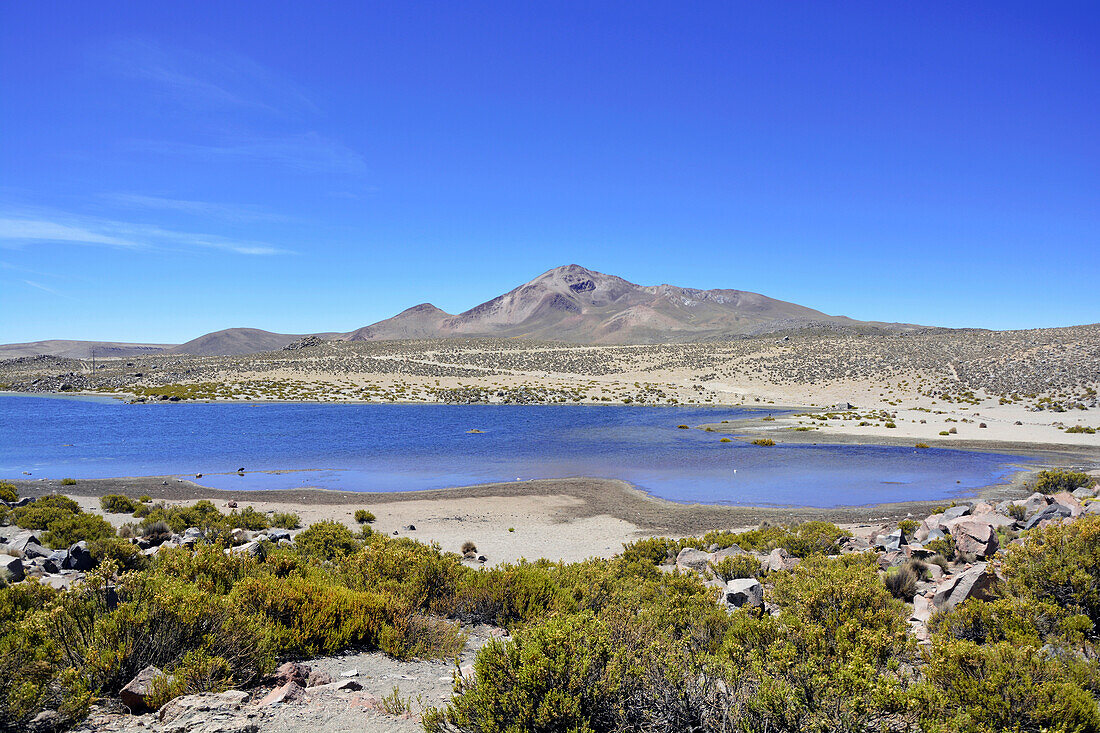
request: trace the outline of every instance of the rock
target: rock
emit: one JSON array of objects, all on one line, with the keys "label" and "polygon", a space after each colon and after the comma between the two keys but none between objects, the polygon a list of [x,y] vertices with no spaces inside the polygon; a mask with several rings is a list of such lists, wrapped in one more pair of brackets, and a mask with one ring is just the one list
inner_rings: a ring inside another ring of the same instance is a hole
[{"label": "rock", "polygon": [[22,560],[17,557],[5,555],[0,555],[0,579],[8,583],[13,583],[22,581],[26,576]]},{"label": "rock", "polygon": [[754,608],[762,608],[764,603],[763,594],[763,587],[759,581],[754,578],[732,579],[725,586],[725,602],[735,608],[749,607]]},{"label": "rock", "polygon": [[871,549],[871,542],[867,539],[863,537],[854,536],[849,538],[843,538],[840,542],[840,552],[843,554],[865,552]]},{"label": "rock", "polygon": [[989,514],[995,512],[993,505],[984,501],[979,501],[971,507],[971,514],[976,515]]},{"label": "rock", "polygon": [[301,664],[294,662],[286,662],[278,667],[273,676],[276,686],[282,686],[289,682],[294,682],[300,686],[305,687],[311,673],[311,667],[307,665]]},{"label": "rock", "polygon": [[1058,520],[1071,516],[1071,510],[1060,503],[1053,503],[1048,505],[1030,517],[1024,525],[1024,530],[1030,530],[1037,526],[1042,522],[1050,520]]},{"label": "rock", "polygon": [[230,539],[234,545],[239,545],[249,541],[251,538],[251,534],[247,530],[240,528],[235,528],[230,534]]},{"label": "rock", "polygon": [[766,559],[762,564],[762,569],[773,572],[793,570],[799,563],[800,559],[792,556],[784,548],[776,548],[770,552]]},{"label": "rock", "polygon": [[951,521],[951,533],[955,541],[956,551],[960,553],[973,555],[980,558],[989,558],[997,551],[999,544],[996,533],[992,525],[988,523],[968,518],[962,518]]},{"label": "rock", "polygon": [[86,571],[90,570],[94,567],[95,563],[87,547],[87,543],[83,540],[76,543],[69,548],[67,562],[64,566],[67,569],[82,571]]},{"label": "rock", "polygon": [[254,558],[263,559],[266,555],[263,544],[259,541],[254,540],[245,543],[236,547],[231,548],[227,551],[235,553],[247,554]]},{"label": "rock", "polygon": [[284,703],[291,703],[301,701],[304,697],[304,689],[294,681],[289,681],[268,693],[258,704],[259,707],[266,707],[272,705]]},{"label": "rock", "polygon": [[893,567],[897,567],[905,563],[907,559],[906,553],[900,549],[883,553],[879,557],[879,566],[881,570],[887,570]]},{"label": "rock", "polygon": [[910,621],[916,621],[923,624],[927,622],[935,609],[933,602],[925,596],[921,595],[915,595],[913,602],[914,611],[909,618]]},{"label": "rock", "polygon": [[937,608],[948,609],[954,608],[969,598],[984,600],[991,598],[996,579],[992,572],[988,571],[986,563],[977,563],[956,575],[941,582],[937,587],[933,602]]},{"label": "rock", "polygon": [[1052,503],[1060,504],[1070,510],[1070,516],[1074,518],[1081,515],[1084,511],[1083,507],[1079,501],[1068,492],[1062,491],[1051,496]]},{"label": "rock", "polygon": [[231,690],[221,693],[207,693],[185,696],[173,699],[164,705],[158,713],[164,733],[257,733],[260,729],[258,723],[253,720],[259,714],[255,711],[243,711],[242,707],[251,699],[247,692]]},{"label": "rock", "polygon": [[728,547],[719,549],[712,552],[711,562],[716,564],[727,558],[747,554],[743,549],[736,545],[732,545]]},{"label": "rock", "polygon": [[314,669],[309,673],[306,685],[307,689],[332,684],[334,681],[330,674],[322,670]]},{"label": "rock", "polygon": [[956,519],[967,515],[971,513],[970,507],[966,505],[956,505],[946,509],[943,513],[943,517],[942,521],[945,523],[953,519]]},{"label": "rock", "polygon": [[349,678],[358,676],[359,672],[356,668],[353,668],[340,672],[340,676],[345,678]]},{"label": "rock", "polygon": [[51,710],[44,710],[29,721],[27,728],[28,733],[51,733],[62,728],[62,720],[60,715],[57,711]]},{"label": "rock", "polygon": [[695,548],[686,547],[677,555],[676,562],[677,568],[701,572],[706,569],[711,559],[709,554]]},{"label": "rock", "polygon": [[151,696],[154,679],[168,679],[167,675],[155,666],[149,666],[142,670],[128,683],[119,691],[119,697],[122,703],[135,713],[145,712],[149,710],[148,702]]},{"label": "rock", "polygon": [[993,512],[988,513],[974,514],[960,521],[977,521],[989,524],[995,528],[1002,528],[1011,527],[1016,524],[1016,520],[1003,514]]},{"label": "rock", "polygon": [[1095,497],[1097,493],[1096,489],[1083,487],[1077,489],[1072,492],[1072,496],[1080,501],[1082,501],[1087,498]]},{"label": "rock", "polygon": [[1029,516],[1043,509],[1050,503],[1047,497],[1041,493],[1035,492],[1022,501],[1016,503],[1022,504],[1025,509],[1025,516]]},{"label": "rock", "polygon": [[289,541],[291,538],[291,534],[287,529],[273,528],[268,531],[267,535],[271,541],[276,542],[284,539]]},{"label": "rock", "polygon": [[889,552],[894,551],[898,551],[908,543],[903,531],[899,527],[887,535],[881,535],[875,539],[875,546]]},{"label": "rock", "polygon": [[359,691],[363,689],[362,684],[356,679],[350,678],[335,681],[309,688],[307,692],[311,694],[319,692]]},{"label": "rock", "polygon": [[197,527],[188,527],[183,533],[183,538],[194,538],[198,539],[202,538],[203,534],[202,530]]},{"label": "rock", "polygon": [[10,548],[20,551],[26,559],[32,559],[38,557],[48,557],[53,551],[39,544],[33,536],[29,538],[25,537],[18,538],[9,544]]}]

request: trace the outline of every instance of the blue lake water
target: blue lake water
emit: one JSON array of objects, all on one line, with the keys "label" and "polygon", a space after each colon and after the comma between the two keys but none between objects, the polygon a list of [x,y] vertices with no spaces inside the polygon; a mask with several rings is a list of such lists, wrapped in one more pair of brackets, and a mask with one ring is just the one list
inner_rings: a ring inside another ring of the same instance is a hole
[{"label": "blue lake water", "polygon": [[[654,495],[675,501],[731,504],[833,506],[950,498],[1004,480],[1028,460],[1025,456],[941,449],[838,445],[778,445],[766,449],[739,441],[719,443],[719,435],[676,427],[758,416],[764,411],[736,408],[586,406],[481,406],[189,403],[129,405],[110,399],[69,399],[0,394],[0,478],[63,478],[205,474],[200,484],[223,489],[293,488],[306,486],[361,491],[396,491],[452,487],[507,480],[580,476],[622,479]],[[247,469],[244,478],[234,473],[239,466]]]}]

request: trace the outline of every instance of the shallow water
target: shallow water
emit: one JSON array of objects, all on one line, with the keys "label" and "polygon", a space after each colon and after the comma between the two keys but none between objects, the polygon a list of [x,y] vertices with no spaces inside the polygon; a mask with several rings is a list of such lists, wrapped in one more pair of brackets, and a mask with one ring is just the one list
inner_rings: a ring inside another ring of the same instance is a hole
[{"label": "shallow water", "polygon": [[[1006,479],[1027,459],[1023,456],[942,449],[840,445],[777,445],[768,449],[741,442],[719,443],[719,435],[675,427],[757,416],[770,411],[736,408],[588,406],[486,406],[188,403],[129,405],[115,400],[49,398],[0,394],[0,478],[59,477],[87,478],[204,473],[202,485],[227,489],[294,488],[307,486],[360,491],[393,491],[440,488],[508,480],[581,476],[623,479],[659,497],[676,501],[730,504],[832,506],[951,498]],[[248,472],[242,478],[234,472],[241,466]]]}]

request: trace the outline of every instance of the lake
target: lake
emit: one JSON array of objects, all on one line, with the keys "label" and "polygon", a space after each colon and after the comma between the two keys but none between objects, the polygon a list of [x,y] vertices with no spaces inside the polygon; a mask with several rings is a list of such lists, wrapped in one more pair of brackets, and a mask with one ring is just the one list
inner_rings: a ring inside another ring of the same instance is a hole
[{"label": "lake", "polygon": [[522,479],[584,476],[622,479],[656,496],[675,501],[729,504],[831,506],[952,498],[1007,479],[1029,459],[1021,455],[890,446],[804,445],[753,446],[743,442],[719,443],[719,435],[676,427],[762,416],[770,411],[736,407],[494,406],[186,403],[129,405],[116,400],[0,395],[0,478],[63,478],[204,474],[201,484],[222,489],[296,488],[306,486],[357,491],[395,491],[440,488]]}]

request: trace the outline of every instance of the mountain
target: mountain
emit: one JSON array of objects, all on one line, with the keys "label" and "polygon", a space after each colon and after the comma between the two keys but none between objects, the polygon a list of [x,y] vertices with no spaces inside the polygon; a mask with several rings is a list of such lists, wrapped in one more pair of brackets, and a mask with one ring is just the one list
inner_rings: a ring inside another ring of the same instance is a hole
[{"label": "mountain", "polygon": [[[509,337],[596,344],[690,342],[814,326],[854,329],[903,330],[919,328],[913,325],[858,321],[745,291],[721,289],[703,290],[667,285],[641,286],[615,276],[592,271],[574,264],[552,269],[529,282],[455,316],[427,303],[417,305],[392,317],[347,333],[307,334],[331,340],[355,341],[465,337]],[[204,335],[180,345],[63,341],[48,341],[0,346],[0,359],[41,354],[87,358],[93,346],[97,357],[161,353],[209,356],[236,355],[278,350],[304,337],[300,334],[284,334],[249,328],[232,328]]]},{"label": "mountain", "polygon": [[143,344],[133,343],[65,340],[47,340],[43,341],[0,345],[0,360],[39,355],[47,355],[78,359],[89,359],[94,354],[96,358],[121,357],[160,353],[172,348],[173,344]]},{"label": "mountain", "polygon": [[253,328],[232,328],[206,334],[170,349],[168,353],[207,356],[238,355],[278,350],[301,338],[301,334],[297,335],[281,334]]},{"label": "mountain", "polygon": [[806,307],[739,290],[702,290],[668,285],[644,286],[575,265],[569,265],[552,269],[529,282],[458,315],[450,315],[430,304],[422,304],[387,319],[338,337],[353,340],[478,336],[517,337],[585,343],[650,343],[694,341],[820,325],[849,328],[908,329],[912,325],[857,321],[843,316],[831,316]]}]

